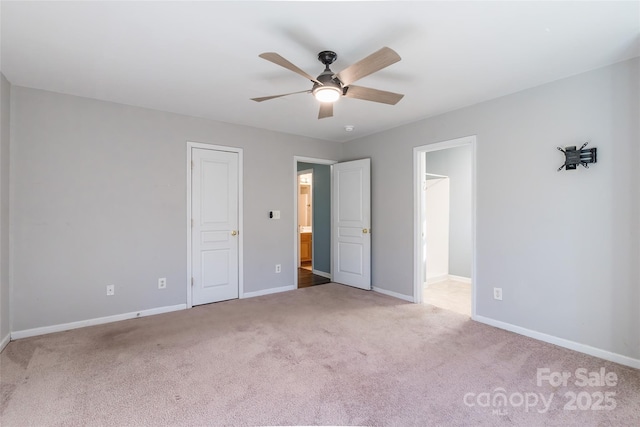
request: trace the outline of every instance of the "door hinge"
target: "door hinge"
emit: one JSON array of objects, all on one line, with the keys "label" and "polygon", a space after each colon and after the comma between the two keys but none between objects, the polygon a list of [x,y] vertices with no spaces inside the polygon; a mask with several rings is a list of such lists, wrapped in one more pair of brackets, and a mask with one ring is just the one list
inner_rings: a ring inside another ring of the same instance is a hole
[{"label": "door hinge", "polygon": [[193,171],[194,167],[194,161],[191,161],[191,168]]},{"label": "door hinge", "polygon": [[193,288],[194,284],[194,279],[192,276],[191,281],[191,285]]},{"label": "door hinge", "polygon": [[192,218],[191,220],[191,227],[192,229],[194,225],[194,221]]}]

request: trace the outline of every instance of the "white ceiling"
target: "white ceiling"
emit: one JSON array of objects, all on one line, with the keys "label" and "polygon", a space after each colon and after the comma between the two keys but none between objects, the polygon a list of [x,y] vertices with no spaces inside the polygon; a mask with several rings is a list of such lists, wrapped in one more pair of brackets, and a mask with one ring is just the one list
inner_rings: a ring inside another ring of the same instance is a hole
[{"label": "white ceiling", "polygon": [[[12,84],[133,105],[328,140],[346,141],[640,55],[640,2],[434,2],[92,2],[1,2],[1,70]],[[331,68],[336,72],[386,45],[400,53],[402,61],[359,81],[358,85],[406,94],[396,107],[343,97],[336,103],[333,118],[317,120],[318,105],[311,95],[301,94],[255,104],[250,98],[310,89],[311,83],[298,75],[258,57],[261,52],[275,51],[314,76],[324,69],[316,57],[321,50],[334,50],[339,56]],[[345,133],[344,125],[355,125],[354,132]]]}]

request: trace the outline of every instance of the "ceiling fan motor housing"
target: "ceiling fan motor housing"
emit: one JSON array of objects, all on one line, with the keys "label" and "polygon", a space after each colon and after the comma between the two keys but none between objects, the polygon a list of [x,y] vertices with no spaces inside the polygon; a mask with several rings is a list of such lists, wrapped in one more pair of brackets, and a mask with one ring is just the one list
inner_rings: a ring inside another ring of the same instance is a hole
[{"label": "ceiling fan motor housing", "polygon": [[329,65],[333,63],[337,58],[337,54],[332,51],[323,51],[318,54],[318,60],[325,65],[325,69],[317,78],[318,83],[314,83],[312,91],[315,97],[317,91],[330,89],[335,91],[342,95],[343,93],[342,83],[338,78],[334,78],[334,73],[330,70]]},{"label": "ceiling fan motor housing", "polygon": [[[317,80],[322,83],[323,86],[333,86],[337,87],[341,90],[342,84],[338,78],[333,78],[334,73],[330,70],[324,72],[317,76]],[[315,82],[313,89],[321,85]]]}]

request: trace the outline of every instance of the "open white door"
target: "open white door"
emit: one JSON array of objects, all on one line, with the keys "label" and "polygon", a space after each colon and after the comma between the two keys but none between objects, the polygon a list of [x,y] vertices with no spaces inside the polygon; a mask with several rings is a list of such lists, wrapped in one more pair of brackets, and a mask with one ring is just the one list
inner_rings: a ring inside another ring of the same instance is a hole
[{"label": "open white door", "polygon": [[334,164],[333,169],[332,213],[333,220],[332,231],[333,259],[333,281],[339,283],[367,290],[371,290],[371,258],[370,199],[370,159],[359,160]]},{"label": "open white door", "polygon": [[197,305],[238,298],[239,294],[239,245],[238,241],[239,207],[239,164],[238,153],[192,148],[193,163],[191,172],[192,190],[191,202],[192,224],[192,305]]}]

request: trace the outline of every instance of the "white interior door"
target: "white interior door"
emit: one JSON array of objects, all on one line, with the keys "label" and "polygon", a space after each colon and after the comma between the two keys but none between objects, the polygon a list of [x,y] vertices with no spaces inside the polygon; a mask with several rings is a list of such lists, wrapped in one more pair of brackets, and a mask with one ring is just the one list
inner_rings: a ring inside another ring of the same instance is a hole
[{"label": "white interior door", "polygon": [[339,283],[369,290],[371,286],[371,275],[370,180],[370,159],[359,160],[334,164],[333,170],[332,212],[333,222],[332,238],[333,252],[333,281]]},{"label": "white interior door", "polygon": [[239,190],[238,153],[204,149],[192,148],[192,231],[192,305],[197,305],[238,298],[239,294],[239,276],[238,210]]}]

